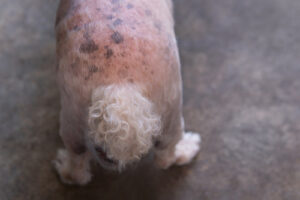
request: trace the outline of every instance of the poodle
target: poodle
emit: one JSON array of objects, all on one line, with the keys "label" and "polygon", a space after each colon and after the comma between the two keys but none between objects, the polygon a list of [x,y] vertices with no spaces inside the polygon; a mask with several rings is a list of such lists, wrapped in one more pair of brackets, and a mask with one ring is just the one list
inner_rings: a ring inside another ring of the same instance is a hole
[{"label": "poodle", "polygon": [[57,75],[61,98],[60,127],[60,134],[66,149],[60,149],[54,162],[55,167],[62,181],[69,184],[86,185],[91,179],[90,163],[92,159],[97,162],[105,169],[121,171],[150,152],[154,153],[154,164],[161,169],[166,169],[173,165],[183,165],[189,163],[199,151],[200,145],[200,135],[196,133],[184,132],[184,123],[182,115],[182,84],[178,51],[174,30],[173,11],[171,0],[61,0],[57,13],[56,21],[57,57]]}]

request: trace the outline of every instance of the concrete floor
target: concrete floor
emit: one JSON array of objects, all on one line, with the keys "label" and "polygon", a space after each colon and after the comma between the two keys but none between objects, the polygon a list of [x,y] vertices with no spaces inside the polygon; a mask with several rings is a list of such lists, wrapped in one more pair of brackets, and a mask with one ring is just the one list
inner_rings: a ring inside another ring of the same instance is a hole
[{"label": "concrete floor", "polygon": [[175,7],[177,24],[176,29],[181,56],[184,85],[184,113],[187,129],[200,132],[203,140],[201,153],[191,165],[184,167],[174,167],[166,171],[159,171],[152,167],[148,161],[120,175],[103,171],[98,169],[93,181],[86,187],[66,186],[60,183],[50,163],[56,153],[56,149],[62,146],[58,133],[59,96],[55,81],[55,48],[53,24],[58,0],[45,1],[39,0],[0,0],[0,180],[0,200],[90,200],[94,199],[169,200],[300,200],[300,54],[300,0],[254,0],[250,1],[232,0],[175,0]]}]

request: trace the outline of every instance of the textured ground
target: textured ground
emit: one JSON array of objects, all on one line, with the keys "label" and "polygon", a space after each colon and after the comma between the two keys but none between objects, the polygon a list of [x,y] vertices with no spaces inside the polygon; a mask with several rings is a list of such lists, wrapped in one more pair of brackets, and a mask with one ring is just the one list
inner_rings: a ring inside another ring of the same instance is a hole
[{"label": "textured ground", "polygon": [[254,0],[250,1],[232,0],[175,0],[175,7],[177,24],[176,28],[183,67],[184,91],[184,113],[187,128],[201,133],[203,140],[201,152],[192,165],[184,167],[174,167],[166,171],[157,171],[146,162],[134,170],[130,170],[121,175],[98,170],[92,183],[85,187],[70,187],[60,183],[50,164],[56,153],[56,149],[62,145],[57,133],[58,125],[59,100],[54,71],[55,59],[55,49],[53,25],[55,12],[58,1],[26,0],[0,0],[0,173],[0,200],[69,200],[120,199],[205,200],[294,200],[300,199],[300,55],[300,0]]}]

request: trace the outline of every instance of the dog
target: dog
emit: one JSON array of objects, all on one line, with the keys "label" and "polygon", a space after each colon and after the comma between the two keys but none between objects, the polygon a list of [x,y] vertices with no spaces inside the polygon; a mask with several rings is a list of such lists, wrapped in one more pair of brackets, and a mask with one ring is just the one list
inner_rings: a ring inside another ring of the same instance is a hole
[{"label": "dog", "polygon": [[171,0],[61,0],[57,11],[56,24],[56,31],[57,75],[61,98],[60,127],[60,135],[66,148],[59,150],[54,165],[63,183],[83,185],[87,184],[91,179],[90,160],[96,160],[103,168],[121,171],[131,164],[135,163],[150,152],[154,152],[154,164],[161,169],[166,169],[173,165],[182,165],[190,163],[200,149],[200,135],[196,133],[184,132],[184,123],[182,115],[182,85],[179,56],[174,30],[173,11]]}]

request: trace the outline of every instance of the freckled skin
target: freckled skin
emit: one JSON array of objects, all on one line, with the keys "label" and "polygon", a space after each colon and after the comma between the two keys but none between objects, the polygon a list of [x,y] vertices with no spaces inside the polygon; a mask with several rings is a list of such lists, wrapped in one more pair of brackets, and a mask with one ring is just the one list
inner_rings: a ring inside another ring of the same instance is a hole
[{"label": "freckled skin", "polygon": [[110,20],[114,18],[113,15],[108,15],[107,14],[106,19],[110,19]]},{"label": "freckled skin", "polygon": [[111,0],[112,4],[115,4],[119,2],[121,0]]},{"label": "freckled skin", "polygon": [[112,36],[111,34],[111,39],[117,44],[122,43],[124,40],[124,38],[122,34],[116,31],[117,32],[113,32]]},{"label": "freckled skin", "polygon": [[113,50],[111,49],[107,46],[103,47],[106,49],[105,56],[106,59],[108,59],[112,57],[113,55]]},{"label": "freckled skin", "polygon": [[127,4],[127,9],[132,9],[134,6],[130,3]]},{"label": "freckled skin", "polygon": [[79,49],[81,53],[93,53],[93,52],[98,50],[98,47],[93,40],[88,40],[83,43],[81,45]]},{"label": "freckled skin", "polygon": [[122,24],[122,20],[118,18],[119,19],[116,19],[113,23],[114,26],[118,26],[118,25]]},{"label": "freckled skin", "polygon": [[[180,124],[181,108],[181,84],[180,67],[177,46],[174,33],[171,5],[169,0],[133,0],[129,1],[121,0],[61,0],[57,14],[56,25],[58,72],[58,80],[60,88],[62,109],[61,114],[61,128],[60,133],[68,149],[82,149],[74,146],[84,145],[84,132],[87,128],[87,111],[90,104],[92,91],[102,85],[129,83],[139,85],[144,89],[144,93],[155,105],[157,111],[162,117],[165,133],[180,129],[179,125],[169,128],[175,124]],[[77,142],[67,142],[71,138]],[[164,146],[162,140],[160,145]]]}]

